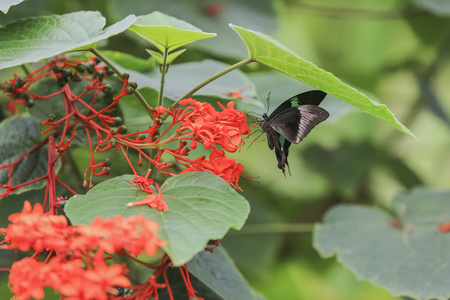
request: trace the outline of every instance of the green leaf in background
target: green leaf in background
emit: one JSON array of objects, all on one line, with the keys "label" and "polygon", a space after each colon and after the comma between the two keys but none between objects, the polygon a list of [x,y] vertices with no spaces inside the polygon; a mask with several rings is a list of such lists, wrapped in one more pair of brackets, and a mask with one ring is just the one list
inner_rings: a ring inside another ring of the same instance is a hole
[{"label": "green leaf in background", "polygon": [[0,11],[1,11],[5,14],[7,14],[8,11],[11,6],[16,5],[24,1],[25,0],[4,0],[0,2]]},{"label": "green leaf in background", "polygon": [[[165,96],[171,99],[180,99],[195,86],[229,66],[224,63],[209,59],[198,62],[191,62],[172,65],[166,75]],[[232,99],[226,95],[232,91],[242,89],[240,92],[245,99],[243,101],[250,102],[255,105],[260,107],[264,106],[261,102],[257,100],[256,92],[252,83],[244,73],[238,69],[221,77],[198,90],[192,97],[196,99],[196,95],[215,96],[226,99]],[[150,76],[150,80],[147,79],[147,85],[152,87],[157,90],[160,84],[158,72],[153,72]]]},{"label": "green leaf in background", "polygon": [[135,23],[129,29],[147,38],[163,53],[165,48],[166,50],[171,51],[189,43],[199,40],[213,37],[217,34],[211,33],[206,33],[194,26],[186,22],[159,12],[153,12],[153,13],[143,16],[138,17]]},{"label": "green leaf in background", "polygon": [[418,7],[420,8],[428,11],[439,16],[449,16],[450,14],[450,2],[448,1],[436,0],[413,0],[412,2]]},{"label": "green leaf in background", "polygon": [[327,257],[336,254],[338,259],[347,267],[354,271],[358,278],[368,280],[376,285],[384,287],[392,294],[406,296],[416,299],[432,299],[445,300],[450,297],[450,287],[446,279],[450,276],[450,265],[446,262],[450,261],[450,233],[440,233],[438,224],[450,222],[450,191],[438,191],[419,189],[410,194],[397,196],[394,200],[393,204],[397,219],[378,209],[371,207],[359,205],[340,205],[330,210],[326,215],[323,224],[316,226],[314,234],[314,246],[322,256]]},{"label": "green leaf in background", "polygon": [[126,30],[135,21],[135,16],[131,15],[120,21],[104,29],[106,20],[99,12],[87,11],[82,11],[68,14],[38,17],[19,20],[0,28],[0,69],[37,61],[70,51],[88,50],[94,47],[96,43]]},{"label": "green leaf in background", "polygon": [[313,64],[303,59],[292,52],[283,45],[269,37],[263,34],[234,25],[230,25],[232,29],[237,32],[247,46],[249,53],[251,59],[285,74],[296,79],[304,82],[313,87],[317,88],[358,108],[380,119],[412,137],[416,138],[413,133],[400,122],[396,118],[392,113],[385,105],[377,103],[371,100],[366,96],[348,85],[342,82],[332,74],[319,68]]},{"label": "green leaf in background", "polygon": [[203,251],[198,254],[187,264],[189,271],[193,275],[218,295],[225,299],[241,300],[264,299],[253,291],[238,270],[222,246],[214,249],[213,253]]},{"label": "green leaf in background", "polygon": [[168,245],[163,247],[164,251],[170,256],[175,266],[181,265],[192,259],[194,255],[203,250],[209,240],[220,239],[227,233],[230,228],[241,229],[249,213],[249,206],[246,200],[228,185],[224,180],[217,176],[206,172],[192,172],[168,178],[165,183],[167,186],[163,195],[172,197],[164,199],[170,210],[165,213],[145,206],[127,207],[127,203],[140,201],[149,194],[142,191],[137,192],[137,187],[131,185],[128,180],[132,181],[134,176],[126,175],[107,180],[97,185],[85,195],[78,195],[71,198],[65,209],[66,214],[73,224],[90,224],[96,216],[106,217],[139,215],[144,212],[146,219],[156,221],[159,225],[158,236],[167,241]]},{"label": "green leaf in background", "polygon": [[[28,115],[19,115],[17,116],[9,117],[0,124],[0,166],[10,164],[18,159],[38,143],[38,124]],[[17,185],[43,176],[47,173],[48,161],[48,150],[40,147],[29,154],[23,159],[15,165],[11,178],[11,185]],[[41,188],[47,182],[43,181],[38,181],[17,189],[12,193],[21,193],[33,189]],[[9,168],[0,169],[0,184],[8,185],[9,175],[8,177]],[[5,188],[0,188],[0,193],[4,192]]]}]

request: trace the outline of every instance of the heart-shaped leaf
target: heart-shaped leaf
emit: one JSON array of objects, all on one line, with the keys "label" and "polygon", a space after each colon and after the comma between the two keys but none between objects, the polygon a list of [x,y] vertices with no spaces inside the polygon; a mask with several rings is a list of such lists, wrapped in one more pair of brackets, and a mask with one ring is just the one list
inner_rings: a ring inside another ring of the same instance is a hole
[{"label": "heart-shaped leaf", "polygon": [[445,300],[450,297],[450,286],[446,280],[450,275],[450,265],[446,262],[450,261],[450,233],[441,233],[439,229],[439,223],[450,223],[450,191],[415,190],[412,194],[399,196],[394,199],[394,207],[397,219],[376,208],[359,205],[340,205],[332,209],[326,214],[324,223],[315,227],[314,242],[315,247],[322,256],[328,257],[336,254],[338,259],[346,266],[355,272],[358,278],[368,280],[375,284],[386,288],[391,294],[411,297],[415,299],[432,299]]},{"label": "heart-shaped leaf", "polygon": [[153,12],[153,13],[143,16],[138,17],[135,23],[129,29],[147,38],[163,53],[165,49],[171,51],[189,43],[199,40],[213,37],[217,34],[211,33],[206,33],[194,26],[186,22],[159,12]]},{"label": "heart-shaped leaf", "polygon": [[258,62],[323,91],[344,101],[380,119],[416,139],[413,133],[400,122],[396,118],[392,113],[385,105],[374,102],[362,93],[342,82],[332,74],[303,59],[292,52],[283,45],[264,34],[233,25],[230,25],[232,29],[236,31],[247,46],[251,60]]},{"label": "heart-shaped leaf", "polygon": [[126,216],[145,214],[147,219],[156,221],[160,227],[157,236],[169,242],[163,248],[176,266],[182,265],[194,257],[194,255],[203,250],[209,240],[220,239],[227,233],[230,228],[241,229],[249,213],[249,203],[227,184],[222,178],[207,172],[192,173],[192,172],[169,178],[164,184],[168,184],[163,195],[166,203],[169,208],[166,212],[144,206],[127,207],[127,203],[139,201],[149,195],[141,190],[137,192],[137,186],[130,185],[135,176],[125,175],[102,182],[89,191],[86,195],[78,195],[71,198],[64,210],[73,224],[90,224],[96,216],[107,217],[113,217],[117,215]]},{"label": "heart-shaped leaf", "polygon": [[[38,124],[28,115],[11,116],[0,124],[0,166],[4,166],[13,163],[38,143]],[[48,157],[48,150],[40,147],[31,152],[21,160],[15,164],[11,177],[11,182],[8,184],[10,177],[8,174],[9,168],[0,169],[0,184],[15,186],[43,176],[47,173]],[[28,185],[22,187],[14,191],[15,194],[27,191],[31,189],[41,188],[45,183],[45,181],[37,181]],[[0,188],[0,193],[4,192],[5,188]]]},{"label": "heart-shaped leaf", "polygon": [[19,20],[0,28],[0,69],[6,68],[31,62],[34,62],[66,52],[92,49],[98,42],[124,31],[135,21],[135,16],[131,15],[120,21],[104,29],[105,23],[105,19],[99,12],[89,11],[81,11],[62,15],[44,16]]}]

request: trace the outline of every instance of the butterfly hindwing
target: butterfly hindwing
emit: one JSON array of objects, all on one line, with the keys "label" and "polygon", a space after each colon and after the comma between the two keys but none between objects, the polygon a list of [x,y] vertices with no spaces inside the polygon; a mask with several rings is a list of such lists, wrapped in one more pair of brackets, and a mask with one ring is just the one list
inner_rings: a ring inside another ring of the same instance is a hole
[{"label": "butterfly hindwing", "polygon": [[314,105],[299,105],[301,106],[292,107],[281,112],[270,120],[270,127],[283,136],[292,143],[297,144],[307,136],[314,127],[328,118],[329,113],[324,109]]}]

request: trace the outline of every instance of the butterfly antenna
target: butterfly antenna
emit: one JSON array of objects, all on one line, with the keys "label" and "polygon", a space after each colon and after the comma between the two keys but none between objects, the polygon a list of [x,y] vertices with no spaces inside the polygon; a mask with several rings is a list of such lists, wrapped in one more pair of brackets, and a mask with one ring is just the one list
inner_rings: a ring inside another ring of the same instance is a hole
[{"label": "butterfly antenna", "polygon": [[268,114],[269,109],[270,105],[270,96],[271,92],[269,92],[268,95],[266,102],[267,100],[267,110],[266,114]]},{"label": "butterfly antenna", "polygon": [[250,135],[250,136],[257,132],[261,132],[252,142],[251,140],[249,147],[248,146],[247,151],[253,143],[257,140],[258,140],[260,136],[264,134],[265,133],[259,130],[257,131],[253,131],[255,132]]},{"label": "butterfly antenna", "polygon": [[261,117],[262,115],[258,113],[251,111],[250,111],[246,114],[250,115],[248,114],[254,114]]}]

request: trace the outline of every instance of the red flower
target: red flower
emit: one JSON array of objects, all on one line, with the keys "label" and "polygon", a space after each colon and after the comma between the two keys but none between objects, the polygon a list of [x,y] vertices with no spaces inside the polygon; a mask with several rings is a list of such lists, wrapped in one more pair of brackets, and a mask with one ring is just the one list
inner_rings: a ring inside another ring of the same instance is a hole
[{"label": "red flower", "polygon": [[236,162],[234,159],[226,157],[224,151],[217,149],[219,150],[212,151],[209,157],[209,161],[205,160],[201,160],[181,172],[184,173],[194,171],[206,171],[217,175],[221,177],[234,187],[240,189],[238,182],[241,175],[244,170],[244,168],[242,164]]},{"label": "red flower", "polygon": [[164,201],[165,198],[169,198],[173,197],[171,196],[162,197],[162,193],[163,193],[165,188],[167,185],[164,186],[162,191],[161,191],[159,187],[155,182],[155,186],[157,190],[157,194],[150,194],[148,195],[143,199],[137,202],[131,202],[126,205],[129,207],[141,205],[147,205],[151,207],[151,208],[155,208],[159,210],[160,211],[168,211],[169,209],[167,205]]},{"label": "red flower", "polygon": [[14,293],[19,300],[26,299],[32,297],[36,299],[43,299],[45,295],[43,289],[45,285],[46,287],[48,277],[45,271],[43,272],[44,265],[31,258],[27,257],[19,261],[14,263],[11,268],[9,276],[9,280],[12,292]]},{"label": "red flower", "polygon": [[22,212],[10,215],[8,219],[11,223],[6,230],[5,241],[10,243],[7,248],[11,249],[16,248],[22,251],[27,251],[31,248],[38,252],[48,249],[63,250],[66,248],[65,233],[67,226],[67,219],[63,216],[58,216],[45,213],[41,204],[35,204],[34,209],[29,202],[25,201]]}]

